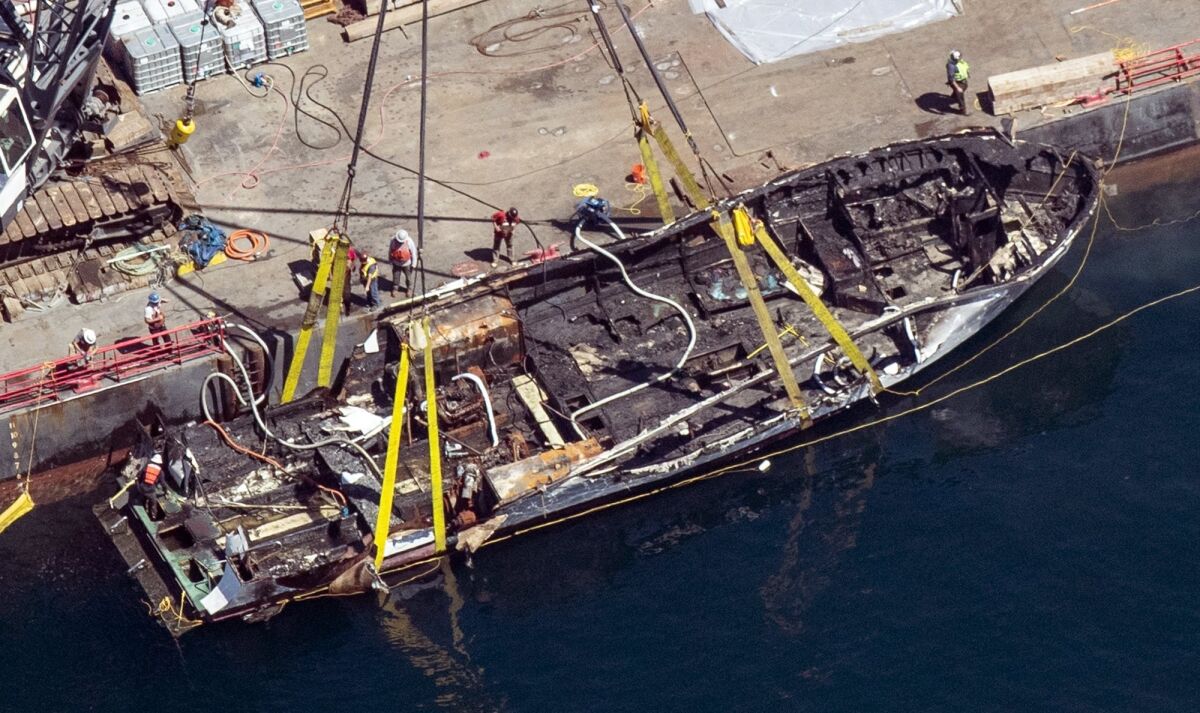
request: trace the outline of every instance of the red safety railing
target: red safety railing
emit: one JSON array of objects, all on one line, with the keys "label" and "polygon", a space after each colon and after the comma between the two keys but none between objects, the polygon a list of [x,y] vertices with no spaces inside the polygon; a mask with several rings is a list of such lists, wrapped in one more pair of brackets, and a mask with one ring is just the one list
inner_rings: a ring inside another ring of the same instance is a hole
[{"label": "red safety railing", "polygon": [[1120,94],[1131,95],[1136,92],[1169,83],[1176,83],[1200,74],[1200,39],[1166,48],[1150,52],[1131,59],[1117,62],[1117,72],[1106,76],[1115,78],[1115,83],[1101,87],[1093,94],[1082,95],[1075,99],[1088,108],[1106,102],[1111,95]]},{"label": "red safety railing", "polygon": [[129,339],[110,345],[98,347],[88,359],[77,354],[6,374],[0,375],[0,413],[33,404],[50,403],[91,390],[112,385],[148,372],[169,367],[221,352],[225,329],[223,320],[215,318],[184,325],[150,336]]},{"label": "red safety railing", "polygon": [[1200,39],[1145,54],[1130,60],[1118,62],[1117,84],[1114,93],[1129,93],[1167,83],[1179,82],[1186,78],[1200,73]]}]

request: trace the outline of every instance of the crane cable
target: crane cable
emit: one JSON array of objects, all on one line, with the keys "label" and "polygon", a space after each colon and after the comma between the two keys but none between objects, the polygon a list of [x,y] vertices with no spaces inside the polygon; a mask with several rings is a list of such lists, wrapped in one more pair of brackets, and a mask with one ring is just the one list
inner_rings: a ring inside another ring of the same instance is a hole
[{"label": "crane cable", "polygon": [[[421,53],[418,149],[417,184],[417,259],[416,264],[420,285],[420,292],[423,298],[427,289],[424,259],[426,170],[427,116],[428,92],[428,21],[429,17],[428,0],[421,0],[422,11],[421,30]],[[428,301],[422,299],[423,311],[428,311]],[[380,32],[383,27],[380,21]]]},{"label": "crane cable", "polygon": [[352,193],[358,160],[363,147],[363,140],[381,44],[382,36],[385,26],[385,19],[390,2],[382,2],[381,6],[364,84],[363,95],[355,134],[353,138],[353,147],[347,168],[347,178],[332,223],[330,233],[345,236],[347,232],[348,219],[352,209]]}]

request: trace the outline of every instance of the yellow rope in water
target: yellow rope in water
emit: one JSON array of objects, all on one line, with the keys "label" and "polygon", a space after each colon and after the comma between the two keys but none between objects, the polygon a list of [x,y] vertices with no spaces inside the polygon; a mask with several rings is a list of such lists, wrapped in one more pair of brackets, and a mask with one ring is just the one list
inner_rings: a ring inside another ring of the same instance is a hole
[{"label": "yellow rope in water", "polygon": [[1121,225],[1113,215],[1106,201],[1103,204],[1104,211],[1113,227],[1117,230],[1123,232],[1137,232],[1157,227],[1165,227],[1188,222],[1200,218],[1200,209],[1185,217],[1162,222],[1161,218],[1156,218],[1148,223],[1143,224],[1131,227]]},{"label": "yellow rope in water", "polygon": [[36,449],[37,432],[41,408],[40,404],[44,395],[43,391],[46,380],[52,372],[54,367],[53,362],[44,362],[37,388],[38,394],[34,407],[29,450],[29,456],[25,476],[22,480],[18,469],[17,478],[22,490],[21,494],[4,511],[0,512],[0,534],[22,517],[32,511],[35,505],[30,490],[30,484]]},{"label": "yellow rope in water", "polygon": [[184,595],[181,591],[178,611],[176,611],[173,600],[170,596],[165,596],[161,599],[156,608],[146,603],[147,608],[150,616],[157,616],[169,625],[168,616],[174,619],[174,627],[181,632],[202,625],[203,621],[190,619],[184,615]]}]

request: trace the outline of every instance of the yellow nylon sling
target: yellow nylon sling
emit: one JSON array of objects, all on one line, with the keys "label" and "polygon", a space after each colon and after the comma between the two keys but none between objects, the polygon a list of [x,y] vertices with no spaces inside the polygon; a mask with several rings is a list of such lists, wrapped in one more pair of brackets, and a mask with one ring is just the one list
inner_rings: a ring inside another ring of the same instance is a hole
[{"label": "yellow nylon sling", "polygon": [[382,568],[391,518],[400,447],[403,418],[409,373],[409,345],[405,342],[401,347],[401,355],[395,390],[384,470],[384,477],[375,528],[374,542],[376,547],[375,562],[376,572]]},{"label": "yellow nylon sling", "polygon": [[320,260],[301,325],[294,352],[284,384],[281,396],[280,403],[288,403],[294,398],[310,341],[312,330],[316,323],[320,308],[324,300],[328,278],[331,270],[335,249],[334,241],[327,239],[322,247]]}]

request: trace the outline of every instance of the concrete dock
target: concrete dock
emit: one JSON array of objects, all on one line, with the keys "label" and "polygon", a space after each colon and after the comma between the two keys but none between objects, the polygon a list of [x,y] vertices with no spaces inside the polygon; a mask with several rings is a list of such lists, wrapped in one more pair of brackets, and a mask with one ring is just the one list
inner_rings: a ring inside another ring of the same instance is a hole
[{"label": "concrete dock", "polygon": [[[969,0],[962,16],[877,40],[755,67],[722,38],[704,15],[692,15],[685,0],[631,1],[630,11],[708,162],[739,187],[761,182],[780,170],[895,141],[983,125],[1000,127],[1003,121],[977,108],[969,117],[950,113],[943,67],[950,48],[960,49],[972,64],[971,100],[985,90],[988,76],[1115,48],[1156,49],[1200,37],[1200,4],[1178,0],[1124,0],[1072,16],[1085,0]],[[569,239],[549,222],[571,215],[574,183],[595,183],[612,203],[617,217],[654,226],[654,196],[624,179],[640,159],[622,86],[599,49],[597,32],[583,2],[540,9],[547,13],[578,12],[546,22],[551,29],[525,42],[511,42],[492,29],[538,8],[531,0],[489,0],[431,20],[425,265],[433,288],[465,260],[486,264],[491,235],[488,219],[495,207],[518,206],[544,246]],[[163,289],[170,323],[182,324],[212,309],[265,331],[295,330],[305,306],[291,276],[294,265],[308,259],[308,232],[328,225],[344,183],[351,140],[341,128],[356,122],[371,42],[345,43],[340,28],[319,18],[309,23],[311,50],[249,71],[269,75],[275,91],[256,89],[229,75],[197,85],[197,133],[182,150],[205,215],[228,229],[250,228],[269,232],[273,246],[267,258],[249,264],[228,263],[172,282]],[[385,33],[358,177],[349,228],[355,243],[382,260],[391,232],[402,226],[416,236],[416,180],[420,58],[418,25]],[[70,337],[83,325],[98,330],[102,343],[140,334],[145,294],[134,292],[101,303],[66,305],[0,327],[0,369],[15,369],[65,352]],[[683,148],[684,144],[613,6],[604,13],[636,88]],[[171,120],[183,110],[184,86],[142,97],[148,115]],[[1200,135],[1200,101],[1194,91],[1175,98],[1176,134]],[[1077,108],[1025,112],[1012,118],[1017,135],[1082,112]],[[529,231],[517,233],[516,254],[536,247]],[[1137,122],[1162,120],[1151,106]],[[1055,138],[1053,130],[1041,129],[1038,138]]]}]

